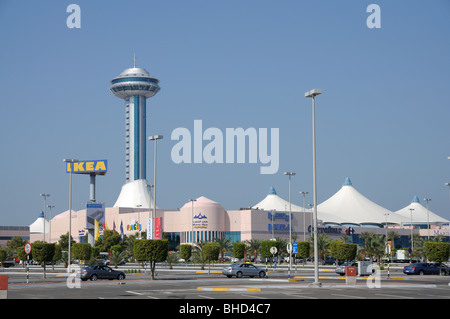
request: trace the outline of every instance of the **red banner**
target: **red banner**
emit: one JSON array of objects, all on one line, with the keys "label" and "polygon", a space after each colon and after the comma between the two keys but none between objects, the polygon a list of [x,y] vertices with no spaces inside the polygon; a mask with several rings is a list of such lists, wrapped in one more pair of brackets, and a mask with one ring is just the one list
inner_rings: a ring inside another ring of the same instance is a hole
[{"label": "red banner", "polygon": [[155,239],[162,239],[162,224],[161,217],[157,217],[159,218],[155,218]]}]

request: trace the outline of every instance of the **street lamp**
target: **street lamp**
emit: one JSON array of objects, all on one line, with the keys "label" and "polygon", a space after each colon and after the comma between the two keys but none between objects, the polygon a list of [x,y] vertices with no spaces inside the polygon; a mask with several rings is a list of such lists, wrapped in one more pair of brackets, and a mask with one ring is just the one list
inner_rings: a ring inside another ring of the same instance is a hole
[{"label": "street lamp", "polygon": [[52,209],[56,206],[52,205],[47,205],[48,208],[50,208],[50,212],[49,225],[49,238],[48,240],[51,244],[51,223],[52,213]]},{"label": "street lamp", "polygon": [[414,247],[413,240],[413,221],[412,214],[415,209],[413,208],[409,208],[411,216],[411,254]]},{"label": "street lamp", "polygon": [[304,233],[304,241],[306,241],[306,219],[305,202],[305,196],[310,193],[306,192],[302,191],[303,192],[299,192],[302,196],[303,194],[303,217]]},{"label": "street lamp", "polygon": [[193,245],[194,241],[194,236],[193,225],[194,209],[194,202],[197,200],[195,199],[191,199],[188,201],[190,201],[192,205],[191,208],[192,206],[191,213],[191,236],[190,240]]},{"label": "street lamp", "polygon": [[[154,228],[154,218],[156,218],[156,169],[157,149],[157,141],[158,139],[162,139],[164,137],[161,135],[153,135],[155,136],[151,136],[147,139],[152,140],[156,141],[155,142],[154,153],[154,179],[153,188],[154,186],[153,193],[153,209],[152,224],[153,222],[152,229],[155,229]],[[152,240],[154,238],[153,234],[154,230],[153,230],[151,236]]]},{"label": "street lamp", "polygon": [[50,194],[40,194],[40,196],[44,197],[44,213],[43,230],[43,241],[45,244],[45,229],[46,213],[46,198],[50,196]]},{"label": "street lamp", "polygon": [[315,138],[316,140],[315,133],[315,96],[322,94],[322,89],[313,89],[305,93],[305,97],[312,97],[312,128],[313,150],[313,201],[314,213],[313,211],[314,221],[313,229],[314,237],[314,284],[320,285],[318,279],[319,275],[318,262],[318,242],[317,219],[317,196],[316,173],[316,143]]},{"label": "street lamp", "polygon": [[429,201],[431,201],[431,199],[429,198],[424,198],[424,199],[427,203],[427,238],[429,241],[429,232],[430,228],[429,213]]},{"label": "street lamp", "polygon": [[295,176],[297,174],[293,172],[284,172],[284,176],[285,175],[289,176],[289,243],[290,247],[289,256],[289,276],[290,278],[292,263],[292,219],[291,214],[292,216],[291,209],[291,176]]},{"label": "street lamp", "polygon": [[70,168],[69,175],[69,228],[68,249],[68,272],[71,272],[71,225],[72,213],[71,215],[72,207],[72,179],[73,163],[76,163],[80,160],[76,159],[63,159],[63,162],[68,163]]}]

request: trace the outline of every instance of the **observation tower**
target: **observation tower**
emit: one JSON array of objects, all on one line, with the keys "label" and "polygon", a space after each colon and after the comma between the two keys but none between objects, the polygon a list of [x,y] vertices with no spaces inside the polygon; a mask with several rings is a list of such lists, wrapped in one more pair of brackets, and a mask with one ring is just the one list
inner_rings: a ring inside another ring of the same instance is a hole
[{"label": "observation tower", "polygon": [[149,74],[145,69],[136,67],[135,58],[134,60],[134,66],[125,70],[117,77],[112,80],[110,90],[119,98],[125,100],[125,152],[126,182],[129,182],[140,179],[146,179],[146,100],[156,94],[160,89],[158,84],[159,80]]},{"label": "observation tower", "polygon": [[145,69],[136,67],[136,59],[134,58],[134,66],[125,70],[117,77],[112,80],[110,90],[119,98],[125,100],[125,172],[126,182],[123,186],[120,194],[114,206],[117,207],[137,207],[148,208],[152,207],[152,202],[150,193],[146,178],[146,121],[147,115],[146,104],[146,100],[156,94],[160,89],[158,79],[152,76]]}]

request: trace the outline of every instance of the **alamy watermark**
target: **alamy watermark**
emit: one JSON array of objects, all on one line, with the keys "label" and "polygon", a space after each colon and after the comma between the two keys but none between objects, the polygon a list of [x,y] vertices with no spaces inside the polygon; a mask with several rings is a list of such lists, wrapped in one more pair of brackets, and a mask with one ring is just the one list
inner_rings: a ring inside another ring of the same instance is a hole
[{"label": "alamy watermark", "polygon": [[[195,163],[219,164],[228,163],[246,163],[248,157],[248,163],[254,164],[258,162],[265,165],[260,167],[260,174],[274,174],[278,172],[279,166],[279,128],[270,128],[270,150],[269,152],[268,132],[268,128],[261,128],[257,129],[252,127],[246,129],[240,128],[225,128],[225,135],[220,128],[210,127],[203,131],[203,120],[194,120],[193,135],[189,129],[182,127],[173,130],[171,136],[171,140],[180,141],[174,145],[171,152],[172,161],[177,164],[186,163],[186,164]],[[204,145],[204,141],[208,141],[208,143]]]}]

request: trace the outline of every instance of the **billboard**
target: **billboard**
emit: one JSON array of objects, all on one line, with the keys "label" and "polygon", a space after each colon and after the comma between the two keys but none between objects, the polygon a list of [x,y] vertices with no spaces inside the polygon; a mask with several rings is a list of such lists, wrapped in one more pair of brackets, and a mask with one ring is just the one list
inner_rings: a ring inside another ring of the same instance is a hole
[{"label": "billboard", "polygon": [[104,221],[105,219],[105,208],[103,203],[87,203],[86,206],[86,229],[94,229],[95,227],[95,220],[97,221],[100,226]]},{"label": "billboard", "polygon": [[77,174],[90,174],[105,175],[107,171],[107,160],[89,160],[85,161],[80,161],[73,163],[67,162],[66,165],[66,172],[69,173],[72,171],[72,173]]}]

